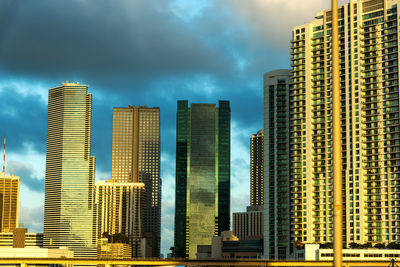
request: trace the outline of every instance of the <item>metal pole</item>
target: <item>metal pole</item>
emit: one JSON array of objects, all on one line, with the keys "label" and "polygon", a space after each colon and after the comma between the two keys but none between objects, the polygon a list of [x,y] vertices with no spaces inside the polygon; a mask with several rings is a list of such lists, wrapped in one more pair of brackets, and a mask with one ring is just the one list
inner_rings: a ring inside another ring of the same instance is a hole
[{"label": "metal pole", "polygon": [[338,20],[338,11],[337,0],[332,0],[332,102],[333,110],[332,114],[333,128],[333,202],[334,206],[333,213],[333,252],[334,256],[333,267],[342,267],[342,248],[343,244],[342,227],[342,150],[341,117],[341,106],[339,66],[339,43]]}]

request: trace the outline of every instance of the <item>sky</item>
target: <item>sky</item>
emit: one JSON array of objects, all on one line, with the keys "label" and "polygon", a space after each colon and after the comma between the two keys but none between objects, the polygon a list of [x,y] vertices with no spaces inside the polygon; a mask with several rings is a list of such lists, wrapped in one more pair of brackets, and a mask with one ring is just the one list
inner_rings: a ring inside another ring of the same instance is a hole
[{"label": "sky", "polygon": [[19,222],[24,223],[30,232],[43,232],[43,215],[48,89],[60,85],[64,81],[75,81],[89,86],[89,92],[93,94],[92,133],[92,155],[96,156],[96,181],[110,178],[111,167],[112,108],[130,105],[146,105],[152,107],[161,107],[161,143],[162,211],[162,237],[161,252],[167,254],[173,243],[175,172],[175,136],[177,100],[186,99],[191,103],[215,103],[219,100],[229,100],[231,107],[231,212],[244,211],[249,202],[249,162],[250,136],[263,127],[263,74],[276,69],[290,68],[290,40],[292,27],[311,21],[317,13],[330,7],[330,0],[96,0],[26,0],[22,1],[0,0],[0,135],[7,132],[7,151],[6,170],[21,177]]}]

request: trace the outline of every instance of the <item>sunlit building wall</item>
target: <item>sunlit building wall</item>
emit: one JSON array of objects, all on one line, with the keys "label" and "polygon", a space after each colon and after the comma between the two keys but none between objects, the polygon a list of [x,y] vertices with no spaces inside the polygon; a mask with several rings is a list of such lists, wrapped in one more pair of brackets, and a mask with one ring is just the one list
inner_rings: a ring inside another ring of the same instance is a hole
[{"label": "sunlit building wall", "polygon": [[129,106],[125,108],[113,108],[113,115],[112,159],[112,169],[111,178],[116,182],[124,183],[128,182],[141,183],[145,183],[145,191],[142,210],[143,220],[142,228],[144,237],[146,238],[147,253],[146,257],[159,257],[160,253],[161,217],[161,188],[160,165],[160,109],[141,106]]},{"label": "sunlit building wall", "polygon": [[289,92],[291,80],[290,77],[290,70],[283,69],[269,72],[264,75],[264,179],[264,256],[269,259],[283,259],[289,257],[290,216],[289,155]]},{"label": "sunlit building wall", "polygon": [[263,206],[264,202],[264,168],[263,164],[264,142],[264,131],[263,129],[254,134],[251,136],[250,145],[250,189],[250,206]]},{"label": "sunlit building wall", "polygon": [[5,172],[0,172],[0,224],[0,232],[4,233],[8,233],[13,231],[18,225],[19,198],[20,182],[20,177],[13,175],[6,175]]},{"label": "sunlit building wall", "polygon": [[178,101],[177,120],[176,161],[176,192],[175,225],[175,256],[196,259],[197,245],[209,245],[213,236],[218,236],[223,231],[230,229],[230,107],[228,101],[219,101],[219,107],[214,104],[192,104],[189,108],[187,100]]},{"label": "sunlit building wall", "polygon": [[[342,123],[343,193],[343,207],[344,243],[384,243],[400,241],[400,140],[398,53],[399,0],[353,0],[339,8],[340,59],[340,72]],[[333,227],[332,144],[332,60],[331,55],[332,13],[328,10],[319,13],[310,23],[294,27],[291,44],[293,83],[290,95],[291,116],[290,120],[291,136],[291,241],[292,245],[306,243],[323,243],[332,242]]]},{"label": "sunlit building wall", "polygon": [[96,182],[96,188],[95,192],[96,202],[98,209],[98,239],[102,238],[104,233],[111,235],[119,233],[123,234],[129,238],[129,242],[131,246],[132,257],[144,257],[140,242],[142,237],[142,218],[141,213],[143,197],[145,190],[145,185],[142,183],[117,183],[112,180],[100,181]]},{"label": "sunlit building wall", "polygon": [[87,93],[88,86],[67,82],[49,90],[48,110],[45,191],[44,218],[44,246],[48,248],[69,247],[77,257],[96,257],[97,251],[97,244],[96,240],[97,228],[94,200],[94,179],[95,159],[91,154],[91,129],[92,95]]}]

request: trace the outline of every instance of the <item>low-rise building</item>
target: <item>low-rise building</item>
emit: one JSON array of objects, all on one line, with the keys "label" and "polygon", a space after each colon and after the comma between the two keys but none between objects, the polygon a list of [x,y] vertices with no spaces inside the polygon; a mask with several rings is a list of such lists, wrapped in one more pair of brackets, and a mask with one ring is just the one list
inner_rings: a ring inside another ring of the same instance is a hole
[{"label": "low-rise building", "polygon": [[263,225],[264,214],[262,206],[248,206],[245,212],[237,212],[233,213],[233,234],[239,238],[239,240],[243,240],[262,239],[264,234]]},{"label": "low-rise building", "polygon": [[[14,248],[10,247],[2,247],[0,250],[0,258],[74,258],[74,253],[66,247],[61,247],[57,249],[42,248],[36,247]],[[6,265],[9,266],[14,266],[12,265]]]},{"label": "low-rise building", "polygon": [[0,248],[7,247],[11,248],[38,247],[43,247],[43,233],[28,233],[26,228],[17,228],[13,231],[15,232],[4,233],[0,233]]},{"label": "low-rise building", "polygon": [[230,231],[223,231],[220,236],[212,238],[211,245],[198,245],[197,252],[196,256],[198,260],[210,260],[233,259],[250,259],[261,258],[263,251],[263,239],[244,240],[240,240]]},{"label": "low-rise building", "polygon": [[98,251],[98,258],[119,259],[124,259],[131,258],[132,256],[132,247],[130,244],[120,243],[109,243],[107,238],[103,238],[99,240]]},{"label": "low-rise building", "polygon": [[[343,261],[386,261],[390,262],[390,260],[395,259],[396,262],[400,260],[400,250],[396,249],[385,249],[370,248],[366,249],[343,249]],[[333,249],[320,248],[320,244],[305,244],[303,249],[296,251],[292,256],[293,259],[298,260],[310,260],[333,261]]]}]

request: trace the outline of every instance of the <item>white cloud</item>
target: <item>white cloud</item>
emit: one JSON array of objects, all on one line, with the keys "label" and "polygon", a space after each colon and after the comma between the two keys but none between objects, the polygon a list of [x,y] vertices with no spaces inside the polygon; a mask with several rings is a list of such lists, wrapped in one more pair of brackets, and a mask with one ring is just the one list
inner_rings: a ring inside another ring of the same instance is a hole
[{"label": "white cloud", "polygon": [[24,224],[24,227],[28,228],[28,232],[33,233],[42,233],[43,231],[43,218],[44,210],[43,205],[42,205],[35,207],[26,207],[22,205],[20,205],[19,210],[19,222],[20,224]]},{"label": "white cloud", "polygon": [[31,96],[39,96],[40,100],[45,104],[47,105],[48,97],[48,89],[49,87],[40,81],[38,80],[33,81],[29,81],[25,79],[11,78],[13,79],[6,80],[2,80],[0,84],[0,92],[9,88],[15,88],[16,93],[24,97]]},{"label": "white cloud", "polygon": [[[267,45],[271,45],[276,48],[283,45],[289,47],[289,41],[291,37],[291,31],[294,26],[304,24],[310,22],[316,16],[318,12],[325,10],[330,9],[331,1],[325,0],[284,0],[286,1],[278,0],[222,0],[221,5],[227,5],[232,7],[235,15],[248,25],[250,30],[259,38],[264,41]],[[341,5],[349,1],[340,0],[338,5]],[[236,23],[240,23],[239,19]]]},{"label": "white cloud", "polygon": [[[15,171],[12,169],[16,169],[22,166],[22,164],[31,171],[32,175],[40,179],[44,179],[45,171],[45,155],[38,152],[34,149],[32,144],[28,143],[23,144],[24,150],[23,148],[23,153],[15,153],[12,151],[7,151],[6,160],[6,169],[9,173]],[[18,172],[14,174],[18,176]],[[21,177],[22,182],[24,177]]]}]

